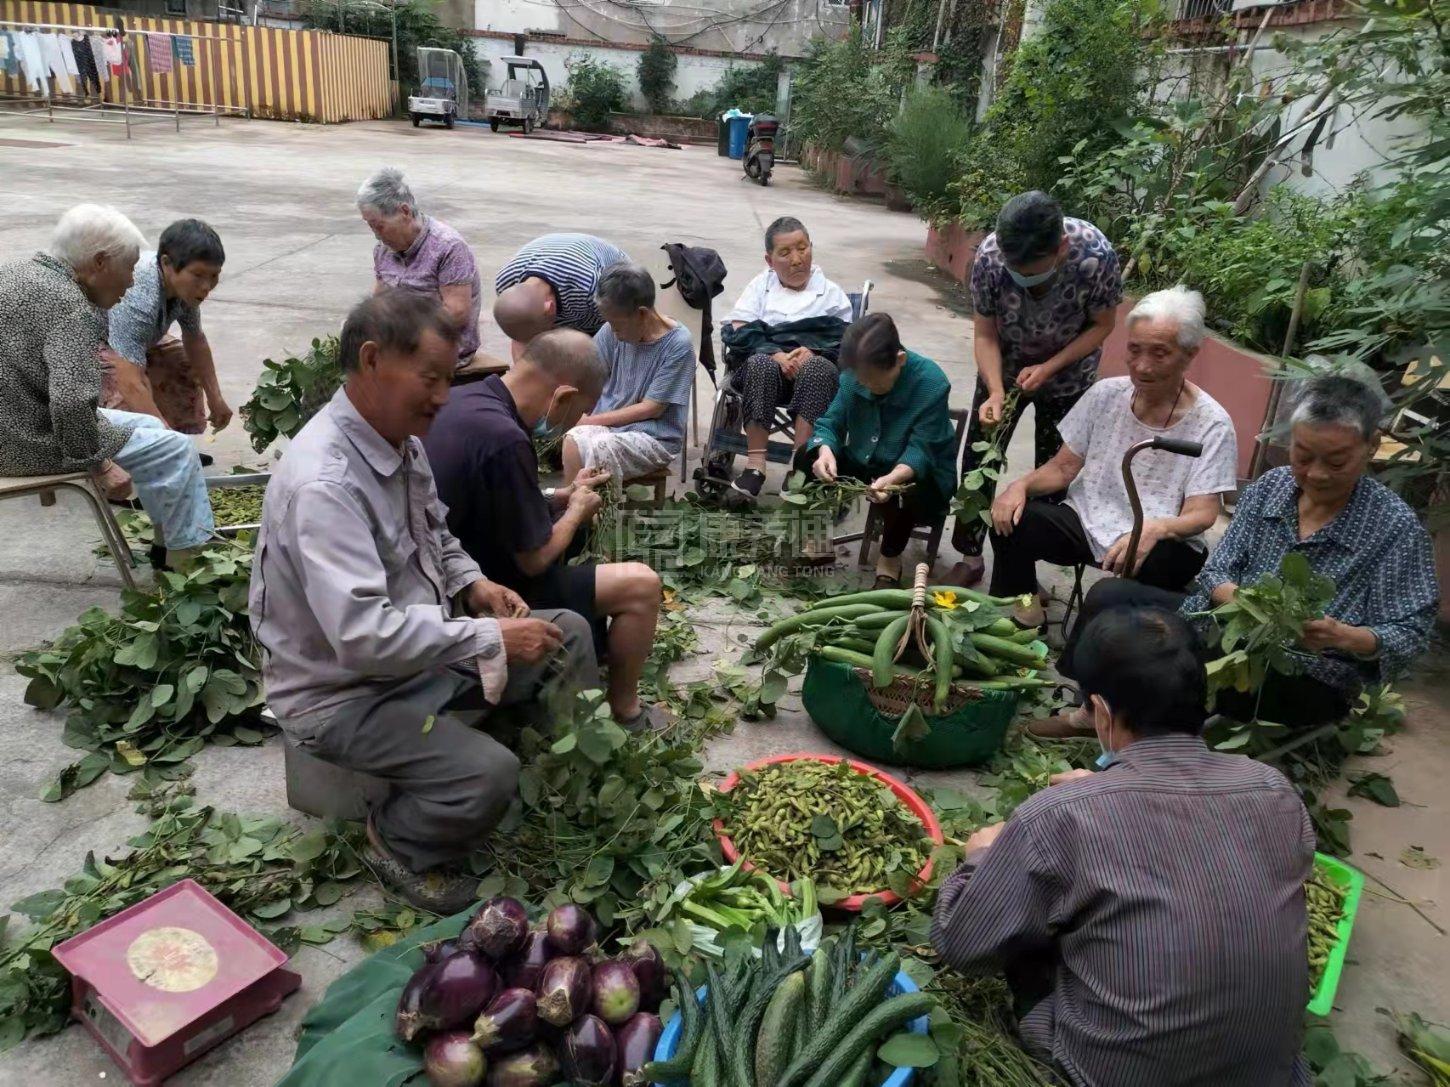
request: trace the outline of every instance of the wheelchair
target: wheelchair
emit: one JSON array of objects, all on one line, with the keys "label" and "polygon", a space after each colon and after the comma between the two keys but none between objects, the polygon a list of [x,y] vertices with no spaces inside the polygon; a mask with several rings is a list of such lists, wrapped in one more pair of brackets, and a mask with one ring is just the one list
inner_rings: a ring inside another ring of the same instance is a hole
[{"label": "wheelchair", "polygon": [[[747,441],[744,431],[742,395],[735,382],[743,357],[724,348],[722,341],[723,373],[717,383],[707,437],[701,455],[701,463],[693,473],[696,493],[704,500],[714,503],[724,498],[735,475],[735,459],[747,454]],[[794,453],[794,421],[785,407],[778,406],[770,426],[767,454],[767,463],[790,464]],[[867,279],[859,292],[848,292],[853,324],[867,313],[873,282]],[[773,440],[778,433],[786,440]]]}]

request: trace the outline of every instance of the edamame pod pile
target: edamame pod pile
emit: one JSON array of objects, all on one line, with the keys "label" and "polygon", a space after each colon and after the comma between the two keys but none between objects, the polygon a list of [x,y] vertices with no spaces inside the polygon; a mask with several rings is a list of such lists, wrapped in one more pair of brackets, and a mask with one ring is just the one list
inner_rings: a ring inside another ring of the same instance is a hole
[{"label": "edamame pod pile", "polygon": [[738,784],[722,795],[724,828],[741,855],[771,876],[788,881],[813,878],[817,886],[848,894],[877,892],[887,888],[894,871],[914,877],[926,863],[931,847],[923,826],[892,791],[844,762],[830,763],[801,759],[742,772]]}]

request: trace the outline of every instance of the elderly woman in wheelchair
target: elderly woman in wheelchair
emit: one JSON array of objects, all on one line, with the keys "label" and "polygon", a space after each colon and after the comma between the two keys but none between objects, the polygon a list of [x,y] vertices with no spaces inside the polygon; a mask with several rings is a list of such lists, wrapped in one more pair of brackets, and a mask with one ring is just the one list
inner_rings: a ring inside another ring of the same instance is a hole
[{"label": "elderly woman in wheelchair", "polygon": [[730,485],[738,499],[753,503],[764,484],[769,436],[778,406],[787,408],[793,420],[795,449],[803,449],[810,440],[816,423],[837,394],[838,376],[834,360],[853,310],[848,295],[814,264],[812,242],[802,222],[789,216],[773,221],[765,233],[765,269],[748,284],[733,310],[725,317],[722,337],[729,357],[743,358],[729,378],[741,396],[748,465]]},{"label": "elderly woman in wheelchair", "polygon": [[844,476],[869,484],[868,500],[882,507],[883,528],[876,570],[876,588],[898,585],[902,569],[902,554],[915,526],[941,521],[954,489],[956,434],[947,408],[951,383],[936,362],[903,348],[895,322],[887,314],[872,314],[848,327],[840,351],[841,374],[838,391],[827,410],[818,419],[808,443],[796,456],[796,467],[827,483]]}]

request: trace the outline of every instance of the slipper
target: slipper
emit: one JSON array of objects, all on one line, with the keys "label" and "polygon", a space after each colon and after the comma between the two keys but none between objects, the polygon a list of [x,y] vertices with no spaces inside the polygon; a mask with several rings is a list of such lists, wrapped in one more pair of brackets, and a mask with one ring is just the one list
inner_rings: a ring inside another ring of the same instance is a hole
[{"label": "slipper", "polygon": [[618,722],[621,727],[630,733],[658,732],[662,731],[669,726],[670,722],[668,715],[660,706],[642,705],[638,713],[629,718]]},{"label": "slipper", "polygon": [[877,574],[873,584],[873,590],[896,588],[900,588],[900,577],[893,577],[883,574]]}]

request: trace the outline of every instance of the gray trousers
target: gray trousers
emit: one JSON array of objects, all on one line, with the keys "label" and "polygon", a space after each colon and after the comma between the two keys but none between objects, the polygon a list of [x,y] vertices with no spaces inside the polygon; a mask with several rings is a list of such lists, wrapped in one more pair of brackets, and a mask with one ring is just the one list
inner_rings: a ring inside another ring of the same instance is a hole
[{"label": "gray trousers", "polygon": [[[468,722],[493,709],[484,699],[480,677],[470,662],[416,676],[387,691],[350,701],[335,710],[286,722],[288,730],[301,748],[321,760],[388,781],[389,797],[372,811],[373,824],[389,850],[416,872],[461,859],[473,852],[504,816],[516,792],[520,763],[514,752]],[[558,625],[564,635],[563,646],[552,659],[533,666],[511,664],[500,704],[545,713],[550,700],[599,683],[590,623],[571,610],[538,610],[530,614]],[[431,714],[435,722],[425,733],[424,725]]]}]

